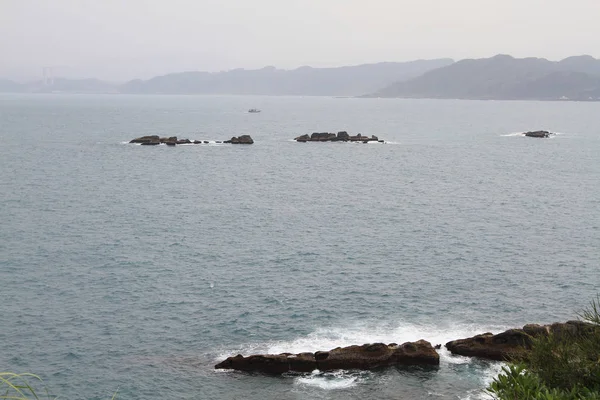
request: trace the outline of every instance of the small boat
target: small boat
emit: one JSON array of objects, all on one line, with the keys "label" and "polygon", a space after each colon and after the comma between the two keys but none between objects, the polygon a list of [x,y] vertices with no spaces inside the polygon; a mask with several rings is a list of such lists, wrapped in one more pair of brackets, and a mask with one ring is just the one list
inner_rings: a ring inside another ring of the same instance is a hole
[{"label": "small boat", "polygon": [[260,113],[261,111],[261,110],[253,108],[251,109],[250,110],[249,108],[248,113]]}]

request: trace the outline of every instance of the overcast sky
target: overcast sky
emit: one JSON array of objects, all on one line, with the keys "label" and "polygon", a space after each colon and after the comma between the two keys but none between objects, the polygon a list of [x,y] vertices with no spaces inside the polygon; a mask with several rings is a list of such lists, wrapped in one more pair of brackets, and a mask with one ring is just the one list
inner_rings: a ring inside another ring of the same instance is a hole
[{"label": "overcast sky", "polygon": [[288,69],[304,65],[319,66],[335,66],[387,61],[404,61],[421,58],[451,57],[456,59],[486,57],[501,53],[522,57],[537,56],[556,60],[572,55],[589,54],[600,58],[600,0],[0,0],[0,75],[17,78],[41,76],[42,66],[54,66],[57,75],[85,76],[119,80],[187,70],[215,71],[239,67],[254,68],[270,65]]}]

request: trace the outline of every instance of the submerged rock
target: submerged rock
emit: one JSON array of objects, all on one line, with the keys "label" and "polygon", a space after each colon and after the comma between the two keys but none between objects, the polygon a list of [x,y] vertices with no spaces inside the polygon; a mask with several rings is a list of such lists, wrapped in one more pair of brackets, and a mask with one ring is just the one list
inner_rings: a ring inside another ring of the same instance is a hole
[{"label": "submerged rock", "polygon": [[424,340],[409,342],[399,346],[395,344],[386,345],[382,343],[368,344],[360,346],[339,347],[329,351],[319,351],[315,353],[302,353],[296,354],[286,353],[275,355],[253,355],[246,357],[239,355],[231,357],[216,365],[214,369],[231,369],[252,372],[260,372],[270,374],[280,374],[291,371],[298,372],[310,372],[316,369],[323,371],[346,369],[353,369],[368,370],[399,365],[439,365],[439,356],[430,343]]},{"label": "submerged rock", "polygon": [[472,356],[499,361],[512,360],[523,358],[530,351],[533,344],[533,339],[542,336],[546,336],[550,334],[566,338],[589,334],[600,328],[592,324],[581,321],[569,321],[565,323],[556,323],[549,325],[528,324],[521,329],[511,329],[495,335],[491,333],[485,333],[469,338],[452,341],[446,344],[446,348],[454,354],[465,356]]}]

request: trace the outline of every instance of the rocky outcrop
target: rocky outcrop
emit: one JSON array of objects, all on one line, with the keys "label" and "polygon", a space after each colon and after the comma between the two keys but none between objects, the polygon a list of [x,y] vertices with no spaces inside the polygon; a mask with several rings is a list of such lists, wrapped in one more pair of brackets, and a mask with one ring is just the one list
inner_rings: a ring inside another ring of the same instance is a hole
[{"label": "rocky outcrop", "polygon": [[546,336],[550,334],[567,338],[582,335],[587,335],[599,328],[597,326],[581,321],[569,321],[565,323],[556,323],[549,325],[542,325],[530,324],[526,325],[521,329],[511,329],[495,335],[491,333],[485,333],[469,338],[452,341],[446,344],[446,348],[454,354],[466,356],[472,356],[499,361],[519,359],[527,355],[533,344],[534,339],[542,336]]},{"label": "rocky outcrop", "polygon": [[553,134],[553,133],[546,131],[541,131],[543,130],[539,131],[532,131],[523,133],[524,136],[538,138],[547,138],[551,135]]},{"label": "rocky outcrop", "polygon": [[223,142],[223,143],[240,144],[253,144],[254,142],[250,135],[242,135],[238,137],[233,137],[229,140]]},{"label": "rocky outcrop", "polygon": [[128,143],[135,143],[149,145],[159,144],[161,143],[160,138],[158,135],[154,135],[150,136],[143,136],[132,140]]},{"label": "rocky outcrop", "polygon": [[[133,139],[128,143],[134,143],[144,145],[154,145],[165,144],[169,146],[172,146],[184,144],[209,144],[209,141],[192,140],[188,139],[178,139],[176,136],[172,137],[160,137],[157,135],[153,135],[149,136],[144,136]],[[252,138],[248,135],[243,135],[239,137],[234,137],[230,140],[224,141],[225,142],[217,141],[216,143],[248,144],[253,144],[254,142]]]},{"label": "rocky outcrop", "polygon": [[216,365],[214,369],[231,369],[252,372],[259,372],[269,374],[280,374],[291,371],[298,372],[310,372],[316,369],[323,371],[346,369],[352,369],[369,370],[400,365],[439,365],[439,356],[430,343],[424,340],[409,342],[401,345],[380,343],[338,348],[328,351],[319,351],[315,353],[302,353],[296,354],[286,353],[275,355],[253,355],[246,357],[239,355],[231,357]]},{"label": "rocky outcrop", "polygon": [[345,131],[341,131],[336,134],[335,133],[319,132],[315,132],[310,135],[306,134],[299,136],[294,139],[298,142],[335,142],[339,141],[348,142],[362,142],[364,143],[372,141],[384,142],[383,140],[379,140],[377,136],[364,136],[360,133],[355,136],[351,136]]}]

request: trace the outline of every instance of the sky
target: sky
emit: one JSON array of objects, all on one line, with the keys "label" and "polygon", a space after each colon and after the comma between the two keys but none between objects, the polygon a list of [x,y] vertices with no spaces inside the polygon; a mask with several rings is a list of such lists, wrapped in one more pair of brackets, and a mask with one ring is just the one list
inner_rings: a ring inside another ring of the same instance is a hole
[{"label": "sky", "polygon": [[534,56],[557,60],[573,55],[589,54],[600,59],[600,0],[0,0],[0,76],[15,79],[41,78],[43,67],[53,67],[54,75],[77,78],[88,77],[119,81],[190,70],[217,71],[238,68],[259,68],[270,65],[286,69],[302,66],[327,67],[389,61],[404,61],[448,57],[456,59],[489,57],[501,53],[521,57]]}]

